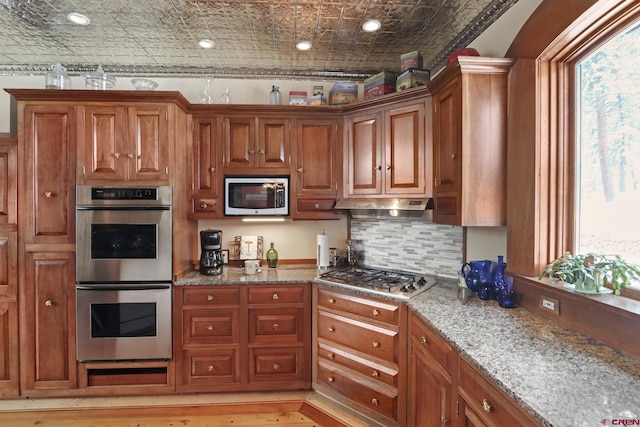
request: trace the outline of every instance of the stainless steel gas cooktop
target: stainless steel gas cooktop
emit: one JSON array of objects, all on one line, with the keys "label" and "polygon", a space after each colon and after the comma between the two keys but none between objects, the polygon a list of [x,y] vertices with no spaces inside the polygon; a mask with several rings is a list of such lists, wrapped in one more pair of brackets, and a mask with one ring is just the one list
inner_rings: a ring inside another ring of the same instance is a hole
[{"label": "stainless steel gas cooktop", "polygon": [[405,299],[412,297],[426,290],[435,285],[435,280],[426,278],[417,274],[394,270],[389,270],[358,266],[341,267],[332,268],[322,274],[316,279],[317,281],[332,284],[338,284],[357,289],[365,289],[369,292]]}]

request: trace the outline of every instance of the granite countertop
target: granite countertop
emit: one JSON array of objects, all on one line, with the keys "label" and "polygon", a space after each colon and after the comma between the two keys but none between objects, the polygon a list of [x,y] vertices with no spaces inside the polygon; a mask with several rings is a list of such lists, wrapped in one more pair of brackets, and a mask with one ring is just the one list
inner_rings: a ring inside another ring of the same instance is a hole
[{"label": "granite countertop", "polygon": [[456,281],[442,280],[439,284],[410,300],[408,304],[419,316],[443,335],[463,356],[473,363],[544,425],[560,427],[597,426],[604,420],[611,426],[613,420],[640,420],[640,362],[586,337],[535,315],[521,308],[503,309],[494,301],[482,301],[474,296],[463,299],[457,297],[458,291]]},{"label": "granite countertop", "polygon": [[215,276],[210,276],[202,275],[197,271],[193,271],[173,283],[177,286],[210,285],[264,284],[308,283],[318,276],[318,271],[316,266],[310,265],[285,264],[276,268],[270,268],[263,266],[260,273],[252,275],[245,275],[243,267],[229,266],[224,265],[222,274]]},{"label": "granite countertop", "polygon": [[[439,278],[436,285],[407,301],[408,306],[443,336],[464,357],[473,363],[510,396],[545,426],[566,427],[596,426],[606,419],[609,426],[613,420],[640,420],[640,362],[586,337],[533,314],[521,308],[508,309],[500,308],[496,301],[482,301],[476,297],[458,298],[458,283],[454,280]],[[311,283],[318,275],[317,267],[309,265],[282,265],[273,270],[265,267],[257,275],[245,275],[243,268],[226,266],[220,276],[204,276],[195,271],[175,282],[175,286],[211,285]]]}]

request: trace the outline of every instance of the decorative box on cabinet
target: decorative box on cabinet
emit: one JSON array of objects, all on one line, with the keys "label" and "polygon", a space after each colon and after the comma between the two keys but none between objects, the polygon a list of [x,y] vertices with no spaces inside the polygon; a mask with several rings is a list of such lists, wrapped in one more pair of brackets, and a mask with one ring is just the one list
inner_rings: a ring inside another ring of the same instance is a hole
[{"label": "decorative box on cabinet", "polygon": [[314,319],[314,330],[316,345],[314,349],[314,372],[313,379],[314,389],[340,402],[382,425],[406,425],[406,352],[407,338],[404,332],[406,328],[406,308],[404,304],[359,295],[314,285],[314,303],[316,315]]},{"label": "decorative box on cabinet", "polygon": [[507,77],[513,60],[504,58],[460,57],[455,62],[449,65],[429,83],[428,87],[432,94],[433,134],[434,211],[433,220],[437,223],[466,226],[500,226],[506,224],[506,148],[507,126]]},{"label": "decorative box on cabinet", "polygon": [[168,182],[169,176],[169,108],[167,104],[153,103],[130,103],[129,105],[104,103],[99,105],[86,105],[79,108],[83,125],[81,134],[82,142],[78,144],[79,154],[79,165],[83,169],[77,174],[81,182],[86,183],[115,180],[119,181],[138,180]]},{"label": "decorative box on cabinet", "polygon": [[357,108],[347,112],[345,135],[346,142],[344,155],[346,162],[344,171],[346,178],[345,197],[399,197],[430,197],[432,189],[431,184],[431,166],[432,152],[429,108],[431,100],[425,88],[403,94],[390,96],[385,103],[378,100],[370,104],[364,103]]}]

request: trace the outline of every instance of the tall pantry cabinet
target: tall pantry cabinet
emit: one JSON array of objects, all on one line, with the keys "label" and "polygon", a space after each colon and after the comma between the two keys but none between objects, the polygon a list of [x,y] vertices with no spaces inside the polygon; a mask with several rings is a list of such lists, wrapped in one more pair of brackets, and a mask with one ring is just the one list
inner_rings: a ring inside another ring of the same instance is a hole
[{"label": "tall pantry cabinet", "polygon": [[16,179],[17,157],[17,139],[5,134],[0,134],[0,397],[16,396],[19,392],[18,337],[15,332],[18,326],[17,271],[17,247],[18,243],[17,218],[17,190]]}]

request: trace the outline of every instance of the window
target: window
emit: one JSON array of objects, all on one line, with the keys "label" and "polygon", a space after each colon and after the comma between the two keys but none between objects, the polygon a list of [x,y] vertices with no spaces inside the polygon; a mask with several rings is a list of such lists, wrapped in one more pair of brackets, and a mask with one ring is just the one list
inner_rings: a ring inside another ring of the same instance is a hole
[{"label": "window", "polygon": [[628,261],[640,263],[640,139],[640,79],[638,75],[640,68],[640,25],[638,21],[633,26],[621,32],[596,49],[575,65],[577,94],[576,107],[577,140],[576,159],[576,190],[575,253],[595,252],[620,255]]}]

